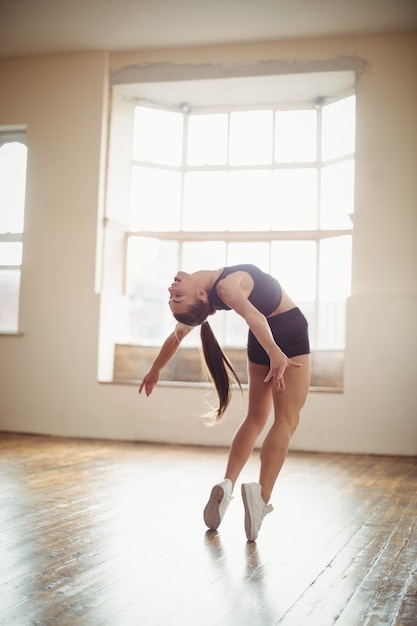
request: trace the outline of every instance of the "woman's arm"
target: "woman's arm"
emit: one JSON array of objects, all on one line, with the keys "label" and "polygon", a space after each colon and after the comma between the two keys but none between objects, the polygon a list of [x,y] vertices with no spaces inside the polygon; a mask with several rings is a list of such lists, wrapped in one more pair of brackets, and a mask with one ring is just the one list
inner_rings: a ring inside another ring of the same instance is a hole
[{"label": "woman's arm", "polygon": [[139,393],[141,393],[143,388],[145,389],[146,396],[149,396],[152,392],[154,387],[158,382],[161,371],[175,355],[179,347],[181,342],[184,338],[192,329],[192,327],[178,323],[175,329],[168,337],[163,344],[149,371],[144,377],[139,388]]}]

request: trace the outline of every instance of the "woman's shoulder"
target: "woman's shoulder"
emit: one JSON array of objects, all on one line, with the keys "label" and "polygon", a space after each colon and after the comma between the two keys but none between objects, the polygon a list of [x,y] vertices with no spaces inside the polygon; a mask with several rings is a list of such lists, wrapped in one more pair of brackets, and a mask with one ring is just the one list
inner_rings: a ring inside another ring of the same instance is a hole
[{"label": "woman's shoulder", "polygon": [[229,301],[237,294],[242,294],[246,297],[248,297],[252,290],[254,285],[254,281],[250,273],[243,269],[239,269],[222,277],[218,282],[216,290],[219,297],[223,300]]}]

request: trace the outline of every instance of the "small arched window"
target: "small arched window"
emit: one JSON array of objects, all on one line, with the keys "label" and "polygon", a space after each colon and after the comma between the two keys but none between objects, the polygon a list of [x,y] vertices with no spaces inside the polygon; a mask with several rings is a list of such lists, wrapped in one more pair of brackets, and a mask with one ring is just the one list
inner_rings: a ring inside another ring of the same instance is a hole
[{"label": "small arched window", "polygon": [[0,131],[0,332],[7,333],[17,332],[19,328],[19,303],[22,255],[26,183],[27,145],[25,132],[20,130],[14,131]]}]

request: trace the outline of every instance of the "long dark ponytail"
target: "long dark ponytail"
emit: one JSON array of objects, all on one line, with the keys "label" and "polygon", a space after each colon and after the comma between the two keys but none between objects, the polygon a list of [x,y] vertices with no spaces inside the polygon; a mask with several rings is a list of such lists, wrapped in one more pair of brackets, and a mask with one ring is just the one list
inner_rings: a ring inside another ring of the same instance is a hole
[{"label": "long dark ponytail", "polygon": [[200,334],[205,362],[211,378],[215,386],[219,401],[219,405],[215,413],[215,421],[219,421],[223,415],[230,403],[232,392],[232,382],[235,381],[241,390],[241,384],[238,375],[227,357],[221,348],[208,322],[204,321],[201,326],[200,330]]},{"label": "long dark ponytail", "polygon": [[220,346],[206,318],[215,312],[213,305],[209,302],[204,302],[200,300],[191,308],[187,314],[175,314],[174,317],[181,323],[191,326],[196,326],[201,324],[200,331],[200,335],[205,363],[210,377],[215,386],[219,401],[219,405],[214,414],[215,421],[218,422],[222,417],[230,403],[232,392],[232,382],[236,382],[241,390],[241,384],[238,375],[227,357]]}]

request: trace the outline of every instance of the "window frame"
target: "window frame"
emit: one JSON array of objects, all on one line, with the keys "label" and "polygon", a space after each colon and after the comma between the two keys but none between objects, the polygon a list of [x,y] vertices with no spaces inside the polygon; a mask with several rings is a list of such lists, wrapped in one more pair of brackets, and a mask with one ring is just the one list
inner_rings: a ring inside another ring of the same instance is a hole
[{"label": "window frame", "polygon": [[[9,143],[18,143],[24,145],[28,151],[28,146],[26,128],[21,127],[2,129],[0,126],[0,148]],[[5,329],[0,327],[0,335],[21,335],[19,328],[20,324],[20,296],[21,286],[22,262],[19,264],[0,264],[0,271],[14,271],[19,273],[19,282],[16,329],[11,330]],[[23,250],[24,224],[21,232],[5,232],[0,230],[0,243],[21,243],[23,255]],[[26,154],[25,195],[26,193],[27,158]],[[23,219],[25,211],[25,202],[23,208]]]},{"label": "window frame", "polygon": [[[228,86],[223,93],[222,86],[229,81],[234,86],[237,80],[240,95],[241,80],[249,81],[242,101],[246,104],[234,106],[234,110],[247,109],[248,94],[278,92],[278,99],[285,94],[285,102],[290,104],[289,108],[310,108],[312,101],[321,106],[356,94],[356,78],[363,70],[360,60],[353,59],[349,67],[336,63],[323,65],[321,72],[301,64],[290,77],[282,73],[280,64],[273,73],[268,65],[268,72],[248,73],[246,67],[232,72],[219,70],[218,77],[206,72],[204,66],[199,67],[199,77],[192,66],[173,74],[168,82],[162,67],[152,68],[151,74],[146,70],[136,72],[135,79],[126,83],[124,76],[115,74],[112,85],[112,115],[110,119],[109,153],[106,210],[101,224],[103,247],[99,262],[98,287],[101,294],[101,311],[98,378],[102,381],[137,382],[143,376],[142,361],[134,355],[142,348],[128,339],[118,336],[112,329],[120,327],[119,312],[125,307],[126,259],[127,242],[131,236],[183,241],[206,241],[210,235],[217,241],[222,231],[198,233],[187,231],[166,232],[149,230],[145,231],[130,230],[128,226],[129,186],[130,182],[128,171],[132,163],[131,138],[133,131],[134,106],[139,103],[147,105],[158,101],[156,95],[161,94],[165,109],[179,111],[185,105],[177,105],[182,87],[194,103],[195,93],[199,112],[204,112],[208,109],[202,102],[201,95],[207,92],[206,84],[212,83],[213,89],[219,89],[220,107],[216,96],[215,111],[221,110],[226,98],[233,100],[235,94]],[[343,392],[343,366],[344,350],[326,350],[316,351],[312,349],[313,372],[313,389]],[[319,241],[326,238],[349,235],[352,239],[353,225],[352,220],[349,228],[328,230],[325,236],[319,228],[313,231],[279,231],[279,236],[272,231],[251,233],[247,232],[227,232],[228,241],[254,241],[260,236],[272,241],[291,239]],[[200,385],[205,383],[195,379],[183,383],[161,376],[162,385]],[[278,83],[267,82],[266,86],[258,82],[264,74]],[[124,355],[121,359],[116,356],[120,347]],[[257,108],[250,101],[250,110]],[[187,351],[185,344],[180,352]]]},{"label": "window frame", "polygon": [[[260,165],[232,165],[228,163],[221,165],[187,165],[185,149],[181,165],[171,166],[157,164],[136,160],[132,156],[131,167],[144,166],[173,170],[181,174],[182,180],[188,172],[256,170],[266,170],[313,169],[317,175],[316,228],[303,230],[268,230],[245,231],[231,230],[200,231],[185,230],[180,226],[178,230],[126,230],[124,234],[123,251],[124,260],[123,273],[123,293],[127,295],[126,285],[127,267],[127,252],[129,239],[136,237],[179,242],[179,260],[182,256],[181,249],[184,243],[193,242],[220,241],[226,244],[236,242],[242,243],[259,242],[270,244],[279,241],[310,241],[315,243],[317,248],[316,259],[316,276],[319,276],[320,256],[320,242],[327,239],[349,236],[353,235],[353,224],[348,228],[321,229],[319,224],[321,175],[324,169],[333,165],[355,159],[355,153],[347,153],[342,156],[322,161],[322,114],[324,106],[355,95],[355,92],[327,101],[323,101],[314,105],[317,115],[316,159],[308,162],[277,162],[273,157],[271,163]],[[319,282],[317,279],[314,303],[314,326],[310,322],[311,348],[323,353],[323,348],[319,346],[316,340],[320,323],[319,303]],[[215,113],[229,113],[245,110],[263,110],[267,108],[259,105],[247,107],[216,107]],[[274,121],[276,111],[289,110],[312,110],[312,105],[284,107],[277,104],[268,107],[273,113]],[[187,144],[187,136],[188,122],[184,122],[183,146]],[[165,110],[163,106],[144,103],[144,106]],[[178,111],[183,113],[185,120],[193,113],[187,111]],[[199,109],[198,114],[212,112],[212,109]],[[346,349],[341,346],[328,349],[338,351]],[[271,133],[275,137],[275,121]],[[228,346],[232,349],[239,349],[240,346]],[[143,345],[133,341],[132,345]]]}]

